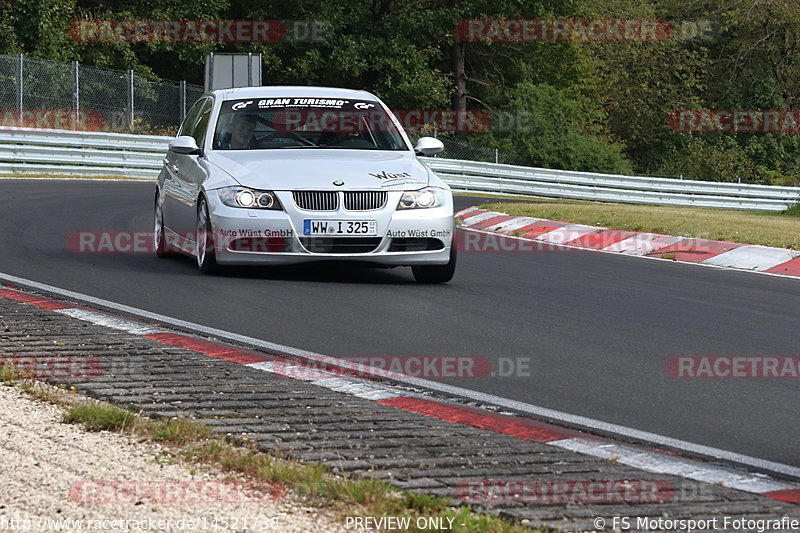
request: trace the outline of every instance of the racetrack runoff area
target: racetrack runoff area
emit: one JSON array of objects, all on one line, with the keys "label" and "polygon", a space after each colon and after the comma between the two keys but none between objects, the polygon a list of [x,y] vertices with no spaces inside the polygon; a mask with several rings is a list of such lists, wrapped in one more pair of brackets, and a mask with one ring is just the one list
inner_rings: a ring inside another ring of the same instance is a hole
[{"label": "racetrack runoff area", "polygon": [[[187,417],[202,421],[236,442],[245,439],[257,443],[261,451],[306,462],[327,464],[334,472],[384,479],[405,490],[439,495],[536,526],[546,525],[566,530],[591,530],[599,519],[630,518],[711,520],[725,516],[744,519],[800,517],[800,507],[779,500],[795,501],[799,492],[793,484],[599,438],[532,419],[468,406],[445,398],[357,376],[306,367],[281,355],[185,334],[161,324],[113,315],[75,303],[6,287],[0,293],[0,312],[6,330],[0,336],[0,353],[38,362],[42,379],[158,417]],[[82,358],[92,357],[94,372],[46,375],[54,356],[77,363],[67,368],[81,368]]]}]

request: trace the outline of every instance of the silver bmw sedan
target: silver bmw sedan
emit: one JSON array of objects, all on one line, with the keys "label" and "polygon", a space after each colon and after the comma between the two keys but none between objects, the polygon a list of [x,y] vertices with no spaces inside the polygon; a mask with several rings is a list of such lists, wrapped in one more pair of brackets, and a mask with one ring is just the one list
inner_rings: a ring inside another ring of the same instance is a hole
[{"label": "silver bmw sedan", "polygon": [[155,190],[155,253],[161,257],[177,252],[194,256],[202,273],[214,273],[222,265],[270,265],[320,261],[356,261],[385,266],[410,266],[417,282],[442,283],[452,279],[456,263],[452,193],[449,188],[417,156],[439,153],[444,147],[436,138],[422,137],[413,148],[399,121],[379,99],[368,92],[337,88],[281,86],[228,89],[209,92],[194,104],[169,147]]}]

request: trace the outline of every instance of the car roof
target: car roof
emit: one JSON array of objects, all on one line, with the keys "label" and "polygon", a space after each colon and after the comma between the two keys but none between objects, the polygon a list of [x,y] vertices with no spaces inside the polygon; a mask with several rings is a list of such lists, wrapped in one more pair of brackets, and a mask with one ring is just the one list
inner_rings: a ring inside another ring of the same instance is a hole
[{"label": "car roof", "polygon": [[378,101],[378,98],[367,91],[341,88],[310,86],[262,86],[258,87],[248,87],[221,89],[206,93],[218,96],[225,100],[241,98],[265,98],[288,97],[333,98],[348,98]]}]

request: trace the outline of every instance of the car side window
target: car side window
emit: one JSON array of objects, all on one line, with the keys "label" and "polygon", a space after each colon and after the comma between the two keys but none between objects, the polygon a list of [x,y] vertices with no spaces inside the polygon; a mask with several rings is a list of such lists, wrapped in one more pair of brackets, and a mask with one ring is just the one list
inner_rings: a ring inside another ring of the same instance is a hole
[{"label": "car side window", "polygon": [[178,133],[179,136],[192,136],[197,122],[197,119],[206,100],[205,99],[201,99],[192,106],[181,126]]},{"label": "car side window", "polygon": [[190,135],[194,137],[199,147],[201,147],[208,128],[211,109],[212,105],[212,99],[207,99],[200,112],[200,115],[192,133]]}]

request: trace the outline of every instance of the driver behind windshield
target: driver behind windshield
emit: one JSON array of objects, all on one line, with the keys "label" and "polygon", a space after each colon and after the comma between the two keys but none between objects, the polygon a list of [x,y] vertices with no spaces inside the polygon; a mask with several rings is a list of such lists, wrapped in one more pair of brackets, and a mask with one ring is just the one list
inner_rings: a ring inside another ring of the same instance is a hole
[{"label": "driver behind windshield", "polygon": [[252,114],[236,114],[231,121],[228,132],[222,135],[219,144],[219,149],[249,149],[258,148],[258,144],[254,136],[254,133],[258,120],[257,116]]},{"label": "driver behind windshield", "polygon": [[318,143],[322,146],[337,146],[355,148],[375,148],[375,144],[365,139],[363,128],[359,118],[345,115],[343,115],[331,124],[327,124],[319,138]]},{"label": "driver behind windshield", "polygon": [[245,109],[253,100],[244,102],[235,100],[223,102],[223,107],[218,116],[213,145],[215,149],[228,150],[309,148],[329,148],[405,151],[409,148],[389,116],[382,109],[370,111],[319,107],[290,107],[284,104],[284,99],[273,99],[250,109]]}]

